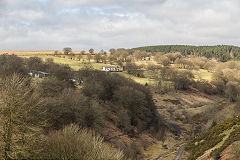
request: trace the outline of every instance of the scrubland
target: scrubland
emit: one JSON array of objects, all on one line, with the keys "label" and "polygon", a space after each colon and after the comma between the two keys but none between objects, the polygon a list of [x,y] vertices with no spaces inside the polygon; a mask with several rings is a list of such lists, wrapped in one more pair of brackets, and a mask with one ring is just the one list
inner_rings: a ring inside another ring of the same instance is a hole
[{"label": "scrubland", "polygon": [[[87,139],[96,138],[96,145],[101,146],[97,152],[105,153],[108,149],[108,155],[120,159],[153,159],[160,158],[168,160],[174,158],[180,146],[185,145],[185,150],[181,159],[203,159],[207,157],[218,158],[226,156],[233,157],[237,155],[236,145],[239,140],[238,117],[240,110],[239,104],[240,86],[240,62],[230,58],[226,61],[221,57],[207,57],[198,53],[184,54],[180,52],[151,52],[121,49],[112,49],[110,53],[102,52],[95,53],[77,52],[73,51],[67,54],[61,51],[27,52],[15,52],[18,56],[2,54],[2,70],[0,74],[3,81],[14,73],[26,76],[29,70],[36,70],[50,73],[50,77],[42,80],[34,79],[29,80],[44,101],[51,119],[47,127],[39,127],[45,132],[38,132],[47,140],[40,142],[54,148],[53,157],[61,153],[66,154],[62,151],[69,145],[74,149],[79,146],[74,143],[75,139],[66,138],[73,132],[79,133],[79,137],[91,133]],[[121,68],[122,72],[111,73],[100,72],[103,66],[115,66]],[[83,84],[75,84],[68,80],[73,79],[83,80]],[[16,156],[15,150],[11,149],[11,156]],[[60,143],[64,143],[58,149],[54,146]],[[87,106],[81,113],[81,106]],[[12,63],[16,64],[14,66],[8,65]],[[46,152],[41,152],[43,157]],[[66,107],[70,105],[70,110]],[[83,147],[79,152],[83,151]]]}]

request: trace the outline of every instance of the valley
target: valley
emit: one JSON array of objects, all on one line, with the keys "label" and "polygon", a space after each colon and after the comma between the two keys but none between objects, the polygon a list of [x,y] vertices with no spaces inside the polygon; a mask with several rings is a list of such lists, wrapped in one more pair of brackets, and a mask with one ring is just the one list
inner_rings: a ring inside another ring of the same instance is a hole
[{"label": "valley", "polygon": [[[105,52],[93,52],[73,51],[68,54],[60,51],[51,51],[39,53],[39,51],[17,52],[18,56],[6,54],[1,55],[3,59],[16,59],[21,67],[15,68],[5,68],[12,72],[16,70],[22,74],[26,74],[30,68],[31,69],[49,74],[50,77],[42,80],[35,77],[33,82],[37,85],[53,85],[49,88],[41,89],[42,92],[55,97],[57,102],[58,92],[65,96],[65,89],[70,89],[73,94],[79,94],[84,97],[91,99],[90,108],[90,117],[83,122],[73,121],[94,131],[104,138],[104,142],[113,147],[121,150],[123,155],[128,159],[166,160],[179,159],[183,160],[199,158],[199,160],[205,160],[217,153],[218,148],[225,149],[227,142],[232,142],[230,135],[235,133],[234,125],[226,130],[218,131],[219,135],[216,141],[209,141],[214,144],[203,143],[205,140],[197,138],[214,129],[228,120],[238,115],[240,111],[238,103],[238,93],[240,93],[238,86],[240,81],[239,76],[240,63],[237,61],[232,61],[222,62],[214,58],[207,58],[192,54],[186,55],[178,52],[170,53],[138,51],[139,50],[115,49],[109,53]],[[102,72],[102,68],[109,66],[121,68],[121,72]],[[194,144],[206,144],[200,152],[196,152],[195,148],[202,146],[198,145],[192,146],[194,140]],[[77,102],[77,104],[69,103],[78,110],[81,108],[78,103],[87,103],[85,102]],[[57,125],[60,129],[63,124],[55,119]],[[75,119],[84,115],[74,115]],[[74,79],[77,83],[72,83],[70,79]],[[54,88],[55,84],[63,87],[58,87]],[[71,121],[66,116],[66,121]],[[91,123],[90,128],[87,123]],[[81,80],[81,84],[77,82]]]}]

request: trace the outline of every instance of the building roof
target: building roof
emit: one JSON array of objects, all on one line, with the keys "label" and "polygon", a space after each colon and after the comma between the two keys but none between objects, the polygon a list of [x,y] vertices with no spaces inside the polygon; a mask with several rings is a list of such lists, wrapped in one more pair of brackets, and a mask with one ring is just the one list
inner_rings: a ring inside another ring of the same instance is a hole
[{"label": "building roof", "polygon": [[107,68],[118,68],[114,66],[103,66],[104,69],[104,67]]},{"label": "building roof", "polygon": [[31,72],[35,72],[43,74],[48,74],[50,73],[40,71],[32,70],[29,71]]}]

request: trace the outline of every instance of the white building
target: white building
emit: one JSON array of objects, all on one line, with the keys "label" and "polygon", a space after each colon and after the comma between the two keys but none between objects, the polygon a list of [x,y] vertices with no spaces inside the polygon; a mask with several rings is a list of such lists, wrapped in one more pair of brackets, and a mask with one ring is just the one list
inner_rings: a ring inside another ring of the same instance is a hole
[{"label": "white building", "polygon": [[102,71],[111,72],[118,72],[121,70],[117,67],[109,66],[104,66],[102,69]]}]

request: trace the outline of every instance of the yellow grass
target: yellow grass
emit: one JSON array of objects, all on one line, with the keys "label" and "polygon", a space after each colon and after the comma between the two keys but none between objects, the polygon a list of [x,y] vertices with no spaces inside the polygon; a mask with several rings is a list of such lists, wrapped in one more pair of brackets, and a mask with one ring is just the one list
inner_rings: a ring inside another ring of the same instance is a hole
[{"label": "yellow grass", "polygon": [[154,81],[150,80],[146,78],[141,78],[131,75],[130,75],[125,72],[116,72],[119,74],[127,78],[129,78],[135,81],[136,82],[141,84],[144,85],[147,83],[153,85],[154,85]]},{"label": "yellow grass", "polygon": [[[54,61],[56,63],[69,65],[72,69],[77,70],[78,70],[84,67],[84,65],[89,61],[85,60],[85,62],[81,61],[73,60],[65,58],[58,57],[50,55],[33,55],[31,56],[27,55],[28,56],[24,55],[25,56],[19,56],[25,58],[33,57],[33,56],[41,58],[45,61],[48,58],[52,58]],[[111,66],[108,64],[98,63],[94,63],[92,60],[90,64],[94,67],[92,68],[96,69],[101,70],[103,66]]]},{"label": "yellow grass", "polygon": [[193,70],[192,73],[194,74],[195,78],[195,79],[200,80],[201,79],[209,81],[211,81],[212,77],[212,73],[207,70],[201,69],[197,70]]},{"label": "yellow grass", "polygon": [[157,141],[157,143],[152,145],[153,146],[148,147],[146,151],[143,153],[149,158],[154,159],[158,158],[158,157],[161,153],[165,153],[169,152],[168,149],[164,149],[162,146],[162,142],[161,141]]},{"label": "yellow grass", "polygon": [[[23,56],[38,55],[49,55],[54,54],[55,50],[46,50],[30,51],[22,51],[18,50],[20,51],[0,51],[0,54],[11,54]],[[73,54],[79,54],[82,52],[80,51],[72,51]],[[58,51],[58,54],[63,54],[63,51]],[[87,54],[89,54],[89,52],[84,52]],[[93,53],[95,54],[99,53],[97,52]]]},{"label": "yellow grass", "polygon": [[47,51],[41,50],[43,51],[0,51],[0,54],[7,54],[5,53],[9,54],[22,55],[37,55],[50,54],[54,54],[54,51]]}]

